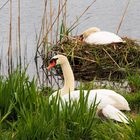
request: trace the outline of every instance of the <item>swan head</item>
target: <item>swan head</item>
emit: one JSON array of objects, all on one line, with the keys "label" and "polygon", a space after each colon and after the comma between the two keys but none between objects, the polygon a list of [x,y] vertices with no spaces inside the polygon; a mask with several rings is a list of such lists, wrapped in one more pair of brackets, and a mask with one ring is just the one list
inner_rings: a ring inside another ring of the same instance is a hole
[{"label": "swan head", "polygon": [[49,70],[53,67],[57,65],[61,65],[65,64],[68,60],[66,56],[62,55],[55,55],[55,56],[51,58],[49,66],[46,68]]},{"label": "swan head", "polygon": [[89,28],[83,32],[80,36],[80,40],[84,40],[86,38],[92,33],[93,33],[101,31],[99,28],[95,27],[90,27],[92,28]]}]

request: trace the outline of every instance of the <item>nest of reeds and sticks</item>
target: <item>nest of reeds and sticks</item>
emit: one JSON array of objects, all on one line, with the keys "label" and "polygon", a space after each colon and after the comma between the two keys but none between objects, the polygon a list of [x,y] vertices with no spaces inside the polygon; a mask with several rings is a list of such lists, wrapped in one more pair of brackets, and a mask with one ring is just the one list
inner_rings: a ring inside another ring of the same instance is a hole
[{"label": "nest of reeds and sticks", "polygon": [[126,43],[115,44],[103,45],[92,45],[86,44],[74,38],[70,38],[66,37],[60,42],[52,48],[52,52],[53,51],[58,54],[65,54],[68,58],[72,67],[75,77],[76,80],[89,81],[91,81],[96,78],[96,79],[103,80],[120,80],[125,79],[128,74],[138,72],[140,71],[140,46],[138,42],[134,40],[128,38],[124,38],[122,39],[126,41]]}]

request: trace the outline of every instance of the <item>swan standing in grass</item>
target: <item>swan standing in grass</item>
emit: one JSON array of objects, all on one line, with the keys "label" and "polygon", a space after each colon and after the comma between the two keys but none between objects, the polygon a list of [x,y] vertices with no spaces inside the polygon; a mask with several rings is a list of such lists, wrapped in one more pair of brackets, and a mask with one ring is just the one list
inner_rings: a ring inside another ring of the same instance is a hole
[{"label": "swan standing in grass", "polygon": [[105,31],[101,31],[99,28],[95,27],[92,27],[88,29],[83,32],[80,36],[80,40],[81,40],[86,43],[89,44],[104,45],[114,43],[124,43],[126,42],[122,40],[122,38],[115,34],[110,32]]},{"label": "swan standing in grass", "polygon": [[[88,107],[90,107],[90,105],[94,103],[96,97],[96,103],[99,103],[97,107],[97,110],[101,112],[106,117],[115,120],[119,122],[123,122],[128,123],[128,119],[127,118],[120,110],[130,110],[128,103],[125,98],[114,91],[113,90],[103,89],[94,89],[96,90],[91,90],[89,91],[88,100]],[[49,70],[56,65],[60,64],[63,72],[64,78],[64,87],[58,91],[54,92],[49,98],[50,99],[58,94],[60,95],[62,100],[65,102],[65,101],[69,102],[69,98],[72,100],[76,100],[78,101],[80,97],[80,90],[74,90],[74,77],[73,72],[69,63],[68,58],[63,55],[56,55],[51,59],[50,64],[47,68]],[[83,90],[84,98],[87,94],[88,92],[87,90]],[[69,94],[70,92],[70,96]]]}]

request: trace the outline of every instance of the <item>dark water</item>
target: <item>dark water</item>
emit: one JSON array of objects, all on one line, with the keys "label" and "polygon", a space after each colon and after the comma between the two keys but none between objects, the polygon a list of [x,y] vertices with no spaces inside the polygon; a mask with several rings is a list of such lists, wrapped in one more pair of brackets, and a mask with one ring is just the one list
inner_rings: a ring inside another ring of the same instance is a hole
[{"label": "dark water", "polygon": [[[93,26],[95,26],[107,31],[116,32],[117,29],[121,19],[128,0],[97,0],[84,16],[80,19],[79,23],[80,23],[78,27],[75,28],[74,33],[79,33],[83,31],[87,28]],[[26,59],[27,63],[32,63],[33,61],[35,51],[36,47],[36,33],[38,34],[40,30],[41,24],[44,8],[44,0],[21,0],[21,43],[22,53],[23,57],[25,53],[23,48],[27,47],[27,57]],[[121,27],[119,33],[120,36],[127,36],[136,39],[140,40],[140,0],[131,0],[128,9]],[[4,73],[6,69],[6,65],[7,65],[5,61],[7,56],[7,52],[9,36],[9,10],[9,4],[10,6],[9,2],[4,8],[0,10],[0,49],[1,51],[0,56],[2,63],[3,61],[2,72],[0,73]],[[67,10],[67,25],[70,26],[73,22],[86,8],[92,1],[92,0],[70,0],[68,1]],[[12,38],[13,54],[16,55],[17,37],[18,27],[17,23],[18,9],[17,0],[13,0],[13,4],[12,15],[13,13],[12,22]],[[29,66],[29,73],[33,74],[34,72],[35,67],[36,66],[33,65]],[[57,7],[58,0],[53,0],[52,5],[53,3],[54,9],[54,14]],[[4,4],[7,0],[2,0],[0,3],[0,7]]]}]

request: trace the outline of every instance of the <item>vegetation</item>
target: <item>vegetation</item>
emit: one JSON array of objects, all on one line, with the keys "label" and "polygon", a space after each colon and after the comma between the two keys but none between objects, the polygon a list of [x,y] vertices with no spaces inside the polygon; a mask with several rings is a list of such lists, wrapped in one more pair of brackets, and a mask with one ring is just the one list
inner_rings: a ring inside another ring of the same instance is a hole
[{"label": "vegetation", "polygon": [[66,37],[58,44],[52,48],[52,51],[54,51],[57,53],[62,53],[68,56],[70,62],[72,66],[75,76],[76,80],[91,81],[96,77],[96,79],[105,80],[109,80],[113,81],[116,80],[118,81],[126,78],[128,75],[136,73],[136,69],[138,74],[140,74],[140,70],[139,72],[140,66],[140,46],[136,41],[131,39],[125,38],[123,39],[127,42],[125,44],[123,43],[118,44],[98,45],[92,45],[86,44],[82,42],[75,38],[70,38]]},{"label": "vegetation", "polygon": [[17,70],[8,76],[0,78],[0,139],[5,140],[20,140],[30,139],[34,140],[57,139],[63,140],[61,139],[67,139],[71,140],[78,139],[100,139],[106,139],[104,140],[116,139],[125,140],[140,139],[140,119],[139,115],[140,107],[139,103],[140,101],[140,93],[130,94],[125,95],[125,96],[129,103],[132,109],[132,113],[128,113],[128,116],[130,116],[130,124],[128,125],[121,123],[114,122],[111,120],[104,120],[100,118],[96,115],[96,106],[93,101],[93,104],[88,111],[87,106],[87,100],[83,100],[82,91],[82,87],[80,88],[81,92],[80,102],[72,102],[64,106],[60,99],[58,103],[57,103],[55,98],[49,102],[49,96],[46,96],[46,91],[45,93],[37,87],[35,79],[29,81],[29,77],[27,76],[26,71],[20,72],[18,68]]},{"label": "vegetation", "polygon": [[[35,61],[37,70],[37,79],[29,77],[26,70],[22,70],[23,62],[26,68],[26,52],[24,57],[22,57],[21,49],[20,22],[20,0],[18,0],[18,27],[16,53],[16,63],[14,58],[12,42],[12,0],[8,1],[0,9],[0,10],[10,1],[10,7],[9,42],[7,62],[7,69],[7,76],[0,76],[0,140],[71,140],[94,140],[92,139],[99,140],[136,140],[140,139],[140,103],[139,80],[139,74],[135,75],[128,75],[127,79],[132,86],[135,90],[131,91],[134,93],[125,94],[121,93],[128,101],[132,110],[130,113],[128,111],[127,116],[130,118],[129,125],[124,124],[115,122],[111,120],[106,120],[99,118],[96,114],[96,106],[93,101],[93,104],[88,111],[87,106],[87,102],[83,99],[82,92],[83,87],[80,87],[81,95],[79,102],[72,102],[64,106],[60,99],[57,104],[55,97],[50,103],[49,99],[49,95],[53,93],[53,77],[58,86],[60,81],[57,82],[56,75],[53,73],[49,73],[45,71],[43,67],[44,73],[41,75],[39,72],[40,67],[39,63],[38,58],[43,58],[41,59],[47,58],[48,61],[54,52],[50,52],[51,48],[52,47],[57,44],[63,46],[64,40],[78,24],[79,20],[89,8],[93,5],[96,0],[91,3],[83,12],[79,17],[76,17],[76,19],[68,29],[66,18],[67,16],[66,12],[67,10],[67,0],[59,0],[58,7],[55,18],[53,14],[54,10],[53,10],[51,1],[45,0],[45,6],[40,33],[36,35],[37,45],[35,57]],[[69,53],[71,62],[77,63],[81,65],[80,57],[76,54],[75,50],[80,51],[75,47],[73,47],[72,51],[67,50],[65,51]],[[132,52],[132,55],[138,58],[132,63],[139,66],[139,49],[135,56]],[[67,45],[72,45],[74,43],[80,43],[79,42],[72,42],[66,42]],[[43,86],[48,82],[52,88]],[[92,88],[88,83],[86,89],[90,90]],[[55,38],[53,41],[53,37],[54,29],[55,27]],[[91,58],[84,59],[92,63]],[[13,66],[19,66],[15,72]],[[96,56],[96,61],[100,62],[101,60]],[[3,70],[2,63],[0,64],[0,69]],[[113,51],[117,51],[119,50],[113,48]],[[104,50],[105,57],[108,57]],[[123,55],[126,57],[125,50]],[[128,65],[131,64],[128,60]],[[83,49],[82,46],[79,49]],[[94,53],[93,49],[91,53]],[[94,49],[97,50],[96,46]],[[121,64],[124,62],[122,60]],[[50,76],[52,78],[47,78]],[[119,30],[121,23],[118,29]],[[47,65],[45,62],[45,66]]]}]

